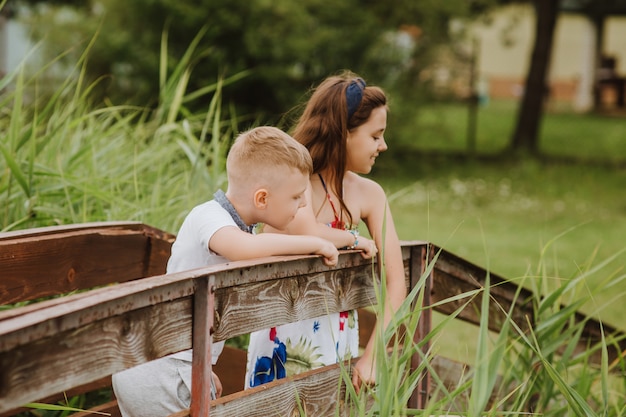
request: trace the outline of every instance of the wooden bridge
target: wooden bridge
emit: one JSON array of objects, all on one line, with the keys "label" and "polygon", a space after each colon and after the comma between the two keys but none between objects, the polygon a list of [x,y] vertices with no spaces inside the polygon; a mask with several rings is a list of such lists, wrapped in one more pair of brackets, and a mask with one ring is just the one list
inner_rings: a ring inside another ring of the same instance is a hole
[{"label": "wooden bridge", "polygon": [[[367,308],[376,302],[372,263],[351,250],[340,255],[338,265],[329,269],[317,256],[287,256],[228,263],[175,274],[163,275],[174,236],[140,223],[120,222],[51,227],[0,234],[0,305],[47,299],[0,311],[0,417],[10,416],[24,410],[23,405],[34,401],[52,403],[60,399],[110,386],[112,373],[194,346],[192,406],[174,416],[243,416],[298,415],[301,409],[308,415],[347,415],[340,407],[345,390],[336,388],[346,368],[341,364],[324,367],[242,392],[245,352],[226,348],[215,369],[223,383],[225,396],[211,402],[207,388],[211,370],[210,343],[281,324],[352,309],[360,309],[361,341],[367,340],[374,318]],[[401,242],[408,290],[422,285],[424,309],[412,341],[418,343],[431,329],[431,308],[444,314],[456,313],[468,300],[458,300],[458,295],[482,289],[488,272],[426,242]],[[514,311],[513,320],[524,330],[533,323],[532,294],[491,273],[490,329],[497,332],[506,318],[501,309]],[[447,386],[454,387],[467,371],[467,366],[436,355],[429,366]],[[410,408],[423,408],[432,394],[431,378],[424,372],[409,402]],[[587,320],[579,345],[580,350],[601,340],[600,323],[578,314],[576,320]],[[457,318],[478,325],[481,316],[480,297],[463,308]],[[119,415],[115,399],[90,410]],[[619,343],[608,345],[610,358],[616,358],[626,347],[623,337]],[[415,370],[419,365],[420,355],[416,353],[411,364]],[[616,329],[603,325],[605,334],[616,333]],[[590,360],[600,362],[599,353]]]}]

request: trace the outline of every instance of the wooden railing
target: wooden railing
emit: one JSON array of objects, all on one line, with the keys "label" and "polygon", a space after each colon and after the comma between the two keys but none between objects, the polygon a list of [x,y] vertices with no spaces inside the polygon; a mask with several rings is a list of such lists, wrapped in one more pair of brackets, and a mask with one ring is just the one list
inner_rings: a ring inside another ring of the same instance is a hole
[{"label": "wooden railing", "polygon": [[[0,312],[0,416],[13,415],[24,404],[38,400],[53,401],[63,392],[78,393],[109,385],[112,373],[186,349],[194,347],[192,407],[175,416],[289,415],[303,406],[308,415],[334,415],[344,393],[336,388],[342,372],[342,365],[329,366],[242,392],[226,389],[226,395],[216,401],[209,401],[207,385],[211,369],[210,343],[273,326],[335,312],[368,307],[375,303],[375,295],[372,264],[355,252],[343,252],[336,267],[328,268],[317,256],[268,258],[223,264],[175,274],[163,275],[174,236],[139,223],[98,223],[0,234],[0,302],[5,304],[79,291],[74,294],[29,304]],[[488,272],[426,242],[402,242],[402,250],[408,290],[414,287],[432,260],[436,261],[426,280],[424,304],[437,306],[434,310],[448,315],[460,306],[454,302],[439,302],[482,287]],[[499,331],[504,316],[500,307],[507,311],[514,304],[514,320],[522,329],[532,324],[533,311],[527,302],[533,294],[490,273],[492,304],[489,309],[491,330]],[[449,386],[455,386],[466,366],[441,357],[435,357],[430,365]],[[430,396],[430,378],[424,376],[409,403],[412,408],[422,408]],[[579,348],[600,340],[600,326],[596,321],[580,316],[588,321]],[[231,363],[225,353],[218,364],[225,373],[232,372],[238,375],[245,364],[240,355]],[[459,315],[462,320],[479,324],[480,302],[470,302]],[[430,309],[424,309],[415,340],[430,331]],[[120,415],[114,400],[94,409]],[[608,346],[610,357],[615,358],[626,346],[622,343]],[[617,331],[604,325],[606,335]],[[412,366],[417,366],[420,358],[416,355]],[[368,329],[366,315],[361,324]]]}]

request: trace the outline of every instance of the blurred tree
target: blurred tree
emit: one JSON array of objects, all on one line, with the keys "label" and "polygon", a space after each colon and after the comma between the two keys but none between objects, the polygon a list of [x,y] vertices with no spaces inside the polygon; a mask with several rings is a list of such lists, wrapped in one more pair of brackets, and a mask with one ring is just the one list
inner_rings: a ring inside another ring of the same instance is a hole
[{"label": "blurred tree", "polygon": [[548,88],[546,79],[551,57],[555,27],[559,9],[560,0],[533,0],[536,15],[535,38],[529,69],[526,79],[525,87],[514,132],[511,139],[510,150],[517,153],[537,154],[539,150],[539,131],[544,105],[548,92]]},{"label": "blurred tree", "polygon": [[391,2],[368,0],[252,0],[66,0],[14,0],[31,5],[30,21],[34,39],[45,39],[49,57],[58,56],[72,46],[76,48],[70,60],[84,51],[84,47],[97,31],[97,38],[89,52],[88,71],[91,79],[105,78],[100,84],[100,93],[114,102],[150,103],[157,100],[161,34],[167,30],[169,62],[173,67],[200,30],[206,29],[196,56],[190,90],[212,83],[219,74],[230,75],[249,69],[252,75],[223,91],[225,102],[234,102],[237,111],[258,115],[269,123],[300,101],[308,88],[330,74],[347,67],[380,85],[408,94],[420,91],[419,74],[428,64],[438,45],[448,41],[448,23],[452,18],[465,17],[484,11],[499,0],[451,0],[444,2],[429,0],[398,0]]}]

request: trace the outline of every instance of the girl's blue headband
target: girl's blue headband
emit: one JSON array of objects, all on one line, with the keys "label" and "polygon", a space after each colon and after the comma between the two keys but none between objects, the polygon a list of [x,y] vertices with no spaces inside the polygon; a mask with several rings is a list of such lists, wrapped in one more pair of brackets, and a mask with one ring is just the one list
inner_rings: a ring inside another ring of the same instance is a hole
[{"label": "girl's blue headband", "polygon": [[348,119],[349,121],[358,108],[361,102],[363,94],[363,91],[366,86],[365,81],[361,78],[357,78],[348,85],[346,92],[346,98],[348,113]]}]

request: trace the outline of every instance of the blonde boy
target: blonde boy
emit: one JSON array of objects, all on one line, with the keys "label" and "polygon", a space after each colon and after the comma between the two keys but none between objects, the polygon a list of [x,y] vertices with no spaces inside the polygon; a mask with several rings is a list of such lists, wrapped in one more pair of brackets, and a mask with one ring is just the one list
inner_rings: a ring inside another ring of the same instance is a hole
[{"label": "blonde boy", "polygon": [[[334,244],[320,237],[269,233],[252,234],[255,223],[263,223],[280,230],[284,229],[295,216],[298,209],[306,205],[305,193],[312,170],[312,161],[307,149],[281,130],[273,127],[258,127],[243,133],[237,138],[227,157],[228,187],[226,193],[217,190],[213,199],[193,208],[181,226],[168,263],[167,272],[172,273],[230,261],[277,255],[319,254],[327,265],[337,264],[338,252]],[[113,386],[123,417],[161,417],[188,408],[190,404],[191,380],[191,349],[141,365],[113,375]],[[224,343],[215,343],[213,349],[214,364]],[[222,387],[216,378],[217,393]]]}]

